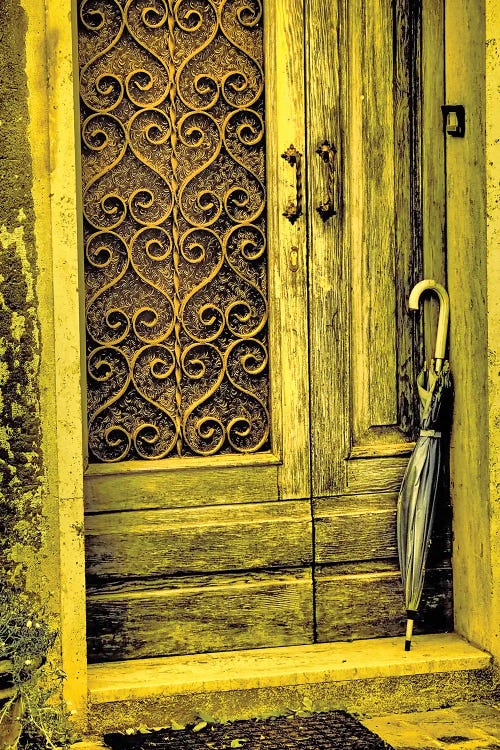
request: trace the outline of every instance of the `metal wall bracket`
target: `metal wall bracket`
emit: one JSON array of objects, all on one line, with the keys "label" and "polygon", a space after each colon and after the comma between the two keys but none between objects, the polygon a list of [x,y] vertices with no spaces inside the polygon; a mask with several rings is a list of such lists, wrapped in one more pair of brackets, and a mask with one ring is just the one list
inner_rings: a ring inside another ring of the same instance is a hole
[{"label": "metal wall bracket", "polygon": [[443,132],[454,137],[464,137],[465,133],[465,109],[463,105],[443,105],[441,108],[443,116]]}]

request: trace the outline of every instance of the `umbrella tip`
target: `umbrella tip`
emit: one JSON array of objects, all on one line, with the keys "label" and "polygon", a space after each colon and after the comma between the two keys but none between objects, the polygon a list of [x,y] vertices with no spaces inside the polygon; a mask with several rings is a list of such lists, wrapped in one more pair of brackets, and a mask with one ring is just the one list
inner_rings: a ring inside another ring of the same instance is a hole
[{"label": "umbrella tip", "polygon": [[407,619],[405,641],[405,651],[410,651],[411,647],[411,640],[412,638],[414,619],[413,619],[415,612],[407,610]]}]

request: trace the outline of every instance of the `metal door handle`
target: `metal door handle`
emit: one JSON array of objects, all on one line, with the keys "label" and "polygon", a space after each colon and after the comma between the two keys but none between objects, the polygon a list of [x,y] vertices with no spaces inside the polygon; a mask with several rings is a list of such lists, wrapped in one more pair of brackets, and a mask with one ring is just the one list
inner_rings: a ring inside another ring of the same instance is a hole
[{"label": "metal door handle", "polygon": [[332,216],[336,214],[334,189],[335,185],[335,156],[337,152],[334,145],[326,140],[318,146],[316,152],[323,160],[327,165],[328,169],[327,178],[327,199],[316,208],[324,223]]},{"label": "metal door handle", "polygon": [[295,167],[296,175],[296,203],[290,202],[283,214],[292,224],[302,215],[303,188],[302,187],[302,154],[291,144],[289,148],[281,155],[292,167]]}]

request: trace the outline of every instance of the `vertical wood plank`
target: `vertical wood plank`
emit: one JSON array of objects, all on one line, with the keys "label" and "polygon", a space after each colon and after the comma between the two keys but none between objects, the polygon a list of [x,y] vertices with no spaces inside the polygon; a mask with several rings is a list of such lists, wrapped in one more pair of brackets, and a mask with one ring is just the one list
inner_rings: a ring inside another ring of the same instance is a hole
[{"label": "vertical wood plank", "polygon": [[[444,57],[444,2],[423,0],[422,29],[422,207],[423,269],[423,278],[432,278],[446,286],[446,202],[445,179],[445,143],[441,107],[445,102]],[[424,356],[428,359],[434,352],[439,306],[434,296],[423,304],[424,316]]]},{"label": "vertical wood plank", "polygon": [[[345,155],[343,120],[345,113],[344,89],[341,79],[346,56],[341,54],[345,40],[344,2],[327,3],[315,0],[308,6],[306,40],[308,136],[308,192],[311,252],[309,286],[310,310],[311,433],[313,473],[312,494],[318,496],[342,490],[345,484],[345,462],[349,441],[348,403],[349,391],[348,373],[349,331],[348,297],[349,281],[349,263],[343,235]],[[315,150],[326,140],[336,148],[334,194],[336,214],[324,221],[316,209],[327,198],[328,167]]]},{"label": "vertical wood plank", "polygon": [[422,277],[422,154],[421,9],[419,3],[413,3],[409,0],[397,0],[395,5],[394,54],[395,191],[396,258],[395,269],[397,343],[397,380],[398,426],[406,437],[416,436],[418,402],[415,382],[419,367],[419,341],[415,315],[408,308],[408,299],[415,282]]},{"label": "vertical wood plank", "polygon": [[272,403],[273,421],[282,420],[281,437],[275,436],[277,448],[284,460],[279,472],[279,491],[282,498],[302,498],[309,494],[309,390],[308,367],[307,276],[306,206],[303,215],[292,224],[282,215],[289,203],[296,200],[296,172],[280,155],[292,144],[305,157],[304,115],[305,111],[303,61],[304,52],[302,0],[287,0],[279,4],[267,3],[266,42],[267,84],[266,119],[268,130],[267,153],[267,165],[269,240],[269,266],[271,293],[272,385],[273,399]]}]

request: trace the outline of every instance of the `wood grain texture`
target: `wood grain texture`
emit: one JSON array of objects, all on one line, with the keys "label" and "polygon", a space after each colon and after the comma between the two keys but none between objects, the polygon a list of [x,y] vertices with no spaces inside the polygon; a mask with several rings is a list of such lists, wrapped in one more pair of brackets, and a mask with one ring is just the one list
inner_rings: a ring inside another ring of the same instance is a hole
[{"label": "wood grain texture", "polygon": [[189,579],[185,579],[182,588],[103,595],[89,597],[87,626],[89,660],[93,662],[121,659],[275,646],[298,645],[312,642],[312,589],[311,574],[309,570],[274,577],[270,574],[262,574],[258,580],[220,576],[216,584],[189,587]]},{"label": "wood grain texture", "polygon": [[420,365],[420,334],[414,313],[408,309],[409,294],[415,283],[422,278],[422,162],[424,147],[422,140],[426,125],[422,121],[422,86],[421,63],[422,29],[421,4],[405,0],[395,0],[394,57],[395,205],[396,248],[395,267],[395,314],[397,333],[397,385],[398,425],[403,435],[407,438],[415,435],[418,411],[418,397],[415,381]]},{"label": "wood grain texture", "polygon": [[[447,287],[446,257],[446,165],[445,152],[446,138],[443,132],[441,105],[445,103],[444,37],[445,33],[445,17],[444,1],[424,0],[422,18],[422,170],[422,230],[423,252],[423,278],[433,278]],[[424,355],[426,359],[433,355],[436,336],[439,311],[438,301],[432,297],[423,304]]]},{"label": "wood grain texture", "polygon": [[414,321],[407,308],[408,294],[416,278],[421,276],[421,188],[420,65],[420,13],[418,7],[407,0],[378,0],[372,3],[349,3],[350,28],[348,61],[350,92],[347,157],[349,202],[347,216],[352,262],[352,418],[354,446],[396,443],[412,438],[416,409],[414,384],[419,356],[419,346]]},{"label": "wood grain texture", "polygon": [[173,576],[181,574],[305,566],[312,564],[312,535],[309,501],[297,502],[219,506],[184,509],[101,514],[87,518],[86,533],[87,579],[104,587],[110,579],[148,578]]},{"label": "wood grain texture", "polygon": [[350,459],[361,458],[390,457],[404,456],[409,457],[415,446],[415,442],[406,442],[402,443],[382,443],[376,444],[370,443],[362,445],[352,446],[349,456]]},{"label": "wood grain texture", "polygon": [[[322,642],[403,635],[406,617],[399,571],[393,570],[344,575],[336,575],[335,568],[318,571],[316,583],[316,594],[318,625],[318,641]],[[428,572],[415,632],[441,632],[453,629],[451,601],[451,568],[442,568]]]},{"label": "wood grain texture", "polygon": [[206,466],[183,467],[178,469],[158,468],[150,463],[146,471],[135,472],[131,462],[114,473],[88,474],[85,479],[85,503],[87,512],[113,511],[155,508],[186,507],[194,505],[209,504],[245,503],[251,501],[268,501],[278,498],[278,465],[263,466],[250,461],[240,466],[218,468],[216,464],[211,468]]},{"label": "wood grain texture", "polygon": [[350,136],[355,142],[350,156],[349,173],[353,188],[360,193],[350,224],[356,224],[352,238],[352,324],[353,430],[357,442],[372,425],[393,425],[397,423],[396,396],[396,332],[394,312],[395,308],[395,213],[394,178],[393,23],[392,4],[387,0],[373,0],[369,3],[356,1],[349,4],[350,18],[350,54],[351,120],[355,130]]},{"label": "wood grain texture", "polygon": [[[311,404],[312,495],[319,496],[341,491],[345,484],[345,464],[343,458],[347,455],[350,435],[349,414],[349,273],[348,248],[344,240],[344,185],[346,168],[344,136],[347,92],[343,64],[345,57],[345,11],[343,2],[323,2],[316,0],[308,4],[306,32],[307,120],[308,187],[309,223],[311,249],[310,258],[309,289]],[[316,209],[326,199],[328,174],[327,166],[315,150],[326,140],[336,148],[334,195],[336,214],[324,222]]]},{"label": "wood grain texture", "polygon": [[383,559],[397,556],[396,533],[396,511],[394,506],[390,508],[377,510],[365,509],[322,516],[315,518],[315,559],[318,564],[357,560],[371,560],[379,558]]},{"label": "wood grain texture", "polygon": [[[361,561],[371,561],[375,565],[377,560],[390,560],[397,561],[396,514],[398,497],[398,493],[377,493],[365,495],[345,496],[316,500],[314,504],[315,546],[315,561],[319,564],[343,563]],[[443,564],[449,565],[451,549],[451,508],[444,495],[439,495],[437,503],[428,561],[429,567],[436,567]]]},{"label": "wood grain texture", "polygon": [[271,351],[275,366],[271,373],[274,398],[273,425],[281,414],[282,423],[276,426],[280,433],[282,464],[279,470],[279,492],[282,499],[299,499],[308,496],[310,481],[309,439],[309,400],[307,290],[308,256],[305,205],[303,215],[292,224],[282,215],[291,201],[295,202],[296,194],[295,170],[280,156],[292,143],[303,156],[303,162],[307,164],[304,118],[305,109],[303,60],[304,54],[303,0],[285,0],[279,3],[268,3],[267,8],[268,18],[266,27],[267,73],[266,123],[267,127],[267,171],[269,235],[269,270],[271,305]]},{"label": "wood grain texture", "polygon": [[366,458],[352,459],[348,461],[348,491],[351,493],[367,493],[379,491],[399,491],[403,477],[408,461],[408,457],[392,457],[378,458]]}]

